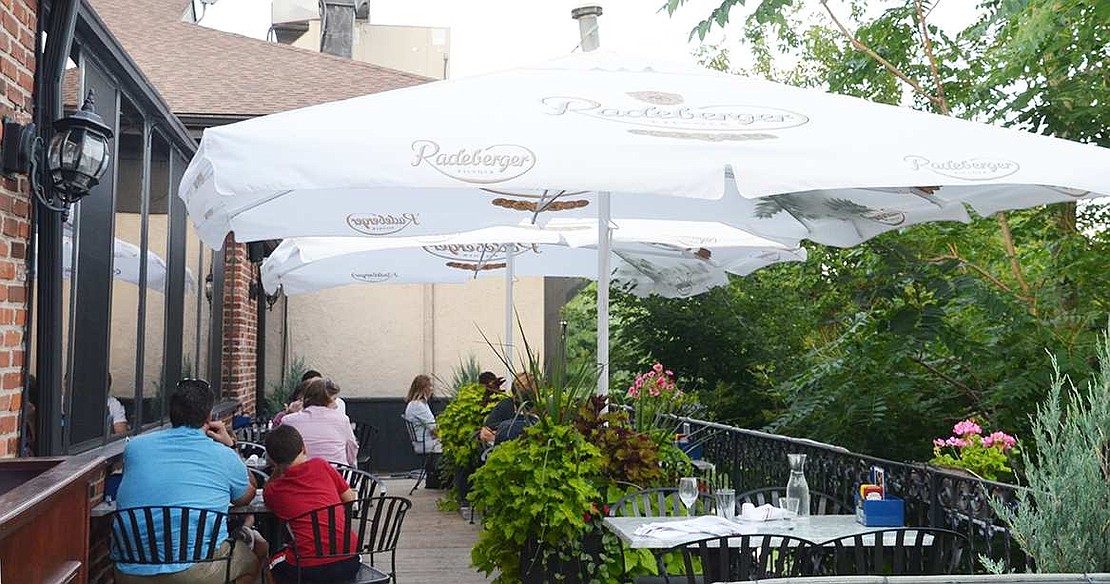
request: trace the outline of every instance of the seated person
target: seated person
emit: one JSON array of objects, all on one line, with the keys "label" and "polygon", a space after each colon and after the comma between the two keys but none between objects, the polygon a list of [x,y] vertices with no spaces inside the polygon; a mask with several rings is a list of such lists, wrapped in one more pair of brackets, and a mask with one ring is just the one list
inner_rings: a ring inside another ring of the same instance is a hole
[{"label": "seated person", "polygon": [[538,422],[534,405],[528,404],[527,411],[518,413],[513,418],[504,421],[499,424],[495,433],[495,446],[509,440],[513,440],[523,434],[525,429]]},{"label": "seated person", "polygon": [[[125,447],[123,460],[125,469],[117,495],[117,506],[122,509],[150,506],[183,506],[227,513],[229,506],[248,504],[255,496],[256,488],[252,478],[234,448],[234,440],[221,421],[210,420],[215,395],[206,381],[181,380],[169,398],[170,429],[135,437]],[[226,565],[220,562],[157,565],[120,563],[116,565],[116,582],[120,584],[157,583],[204,583],[219,584],[224,582]],[[268,544],[258,533],[244,527],[233,534],[237,542],[233,548],[225,527],[221,526],[218,536],[222,543],[216,548],[215,557],[231,557],[231,580],[238,584],[257,581],[262,559],[268,556]],[[199,514],[190,514],[189,533],[196,533]],[[144,523],[139,525],[139,541],[147,541]],[[181,526],[173,526],[174,539],[178,539]]]},{"label": "seated person", "polygon": [[284,410],[276,414],[273,418],[273,423],[275,426],[280,424],[283,417],[288,414],[298,412],[303,409],[303,392],[308,382],[314,379],[324,377],[317,371],[309,369],[302,376],[301,382],[295,387],[290,394]]},{"label": "seated person", "polygon": [[309,458],[323,458],[330,462],[352,466],[357,466],[358,443],[347,417],[332,406],[333,400],[331,390],[332,382],[325,378],[316,378],[308,381],[305,387],[303,399],[304,406],[301,411],[288,414],[282,418],[282,426],[290,425],[297,429],[303,439]]},{"label": "seated person", "polygon": [[[125,408],[119,399],[109,393],[107,400],[108,418],[108,423],[112,435],[128,433],[129,429]],[[112,383],[112,377],[109,372],[107,376],[108,384],[108,390],[111,391]]]},{"label": "seated person", "polygon": [[438,431],[434,415],[427,401],[433,396],[433,388],[431,378],[427,375],[418,375],[413,380],[405,400],[406,406],[404,417],[414,426],[417,440],[412,443],[414,451],[419,454],[430,453],[442,453],[442,446],[438,437]]},{"label": "seated person", "polygon": [[[265,444],[269,460],[274,467],[274,475],[264,488],[264,501],[277,518],[285,522],[319,508],[355,500],[356,494],[332,466],[320,458],[308,458],[302,438],[296,429],[287,424],[272,430],[266,437]],[[286,548],[275,554],[270,563],[271,572],[277,582],[296,582],[299,566],[303,582],[341,582],[353,578],[360,568],[360,560],[357,553],[345,558],[315,558],[307,557],[318,555],[311,518],[306,516],[289,523],[295,539],[296,551]],[[337,543],[341,546],[343,530],[348,528],[345,524],[345,515],[337,509],[335,525],[328,525],[328,515],[321,514],[320,530],[335,530]],[[357,539],[352,535],[350,540],[353,544]],[[297,554],[303,558],[298,565]]]},{"label": "seated person", "polygon": [[536,400],[536,384],[531,375],[526,373],[515,374],[512,384],[512,397],[507,397],[499,402],[491,411],[479,431],[479,438],[485,443],[496,443],[497,428],[503,423],[512,420],[517,417],[518,407]]}]

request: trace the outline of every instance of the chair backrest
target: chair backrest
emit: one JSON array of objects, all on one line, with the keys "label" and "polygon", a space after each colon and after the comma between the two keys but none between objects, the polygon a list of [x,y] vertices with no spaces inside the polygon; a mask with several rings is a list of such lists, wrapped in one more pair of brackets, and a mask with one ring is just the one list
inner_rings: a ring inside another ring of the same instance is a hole
[{"label": "chair backrest", "polygon": [[373,437],[377,432],[377,428],[371,424],[363,420],[353,419],[355,436],[359,446],[357,457],[360,468],[368,471],[370,463],[372,459],[372,445]]},{"label": "chair backrest", "polygon": [[[837,515],[854,513],[854,509],[841,501],[829,495],[815,491],[810,491],[810,515]],[[785,488],[771,487],[747,491],[737,496],[736,500],[738,507],[746,502],[751,503],[757,507],[766,504],[778,507],[779,498],[785,496]]]},{"label": "chair backrest", "polygon": [[332,462],[331,465],[335,468],[348,484],[355,492],[358,499],[369,499],[380,495],[384,495],[386,490],[384,485],[381,480],[369,473],[353,467],[337,463]]},{"label": "chair backrest", "polygon": [[847,575],[945,575],[971,572],[965,557],[965,550],[969,550],[969,543],[966,537],[954,531],[930,528],[894,528],[873,531],[839,538],[825,542],[815,550],[814,561],[817,574],[834,576]]},{"label": "chair backrest", "polygon": [[247,466],[248,473],[254,478],[256,488],[263,488],[270,478],[269,474],[258,468],[250,466]]},{"label": "chair backrest", "polygon": [[[303,560],[313,558],[330,558],[345,557],[360,553],[363,547],[362,543],[369,532],[369,517],[357,510],[374,505],[374,499],[356,500],[318,508],[292,518],[285,524],[292,544],[292,550],[299,566]],[[312,533],[310,541],[297,540],[298,527],[303,528],[306,521]],[[334,528],[341,519],[344,527],[342,530]]]},{"label": "chair backrest", "polygon": [[246,459],[253,455],[257,455],[260,460],[265,461],[266,459],[266,448],[261,444],[256,443],[243,440],[236,441],[235,447],[241,458]]},{"label": "chair backrest", "polygon": [[359,506],[360,512],[370,520],[370,530],[365,533],[365,537],[360,533],[363,544],[363,553],[372,554],[395,551],[404,519],[412,504],[409,499],[395,496],[380,496],[369,500],[369,506]]},{"label": "chair backrest", "polygon": [[[686,514],[686,508],[679,497],[677,488],[651,488],[631,493],[623,497],[610,507],[609,515],[624,517],[659,517],[682,516]],[[715,498],[707,493],[699,493],[698,498],[691,508],[691,513],[697,515],[707,515],[715,512]]]},{"label": "chair backrest", "polygon": [[[230,553],[226,557],[214,558],[215,553],[222,541],[221,533],[227,524],[227,514],[205,509],[174,506],[150,506],[116,510],[110,517],[111,540],[110,557],[115,563],[138,564],[171,564],[227,561],[230,565]],[[193,518],[197,521],[192,528]]]},{"label": "chair backrest", "polygon": [[676,551],[681,552],[684,575],[688,584],[715,582],[755,580],[759,579],[809,575],[812,571],[811,552],[816,544],[806,539],[785,535],[739,535],[708,538],[685,543],[672,548],[667,552]]},{"label": "chair backrest", "polygon": [[416,424],[406,416],[403,413],[401,416],[405,423],[410,442],[414,445],[414,451],[416,448],[416,444],[420,445],[419,450],[417,450],[418,455],[426,451],[425,444],[425,438],[426,432],[422,431],[418,432]]}]

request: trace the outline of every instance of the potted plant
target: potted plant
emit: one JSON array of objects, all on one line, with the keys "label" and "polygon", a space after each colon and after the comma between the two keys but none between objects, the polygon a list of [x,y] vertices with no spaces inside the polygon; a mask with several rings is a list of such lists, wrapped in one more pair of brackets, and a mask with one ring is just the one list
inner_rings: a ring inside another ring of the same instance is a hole
[{"label": "potted plant", "polygon": [[980,424],[969,418],[954,424],[951,437],[934,439],[934,457],[930,460],[930,464],[964,470],[978,478],[992,480],[1012,478],[1013,470],[1009,464],[1010,458],[1018,452],[1016,438],[999,430],[985,436]]}]

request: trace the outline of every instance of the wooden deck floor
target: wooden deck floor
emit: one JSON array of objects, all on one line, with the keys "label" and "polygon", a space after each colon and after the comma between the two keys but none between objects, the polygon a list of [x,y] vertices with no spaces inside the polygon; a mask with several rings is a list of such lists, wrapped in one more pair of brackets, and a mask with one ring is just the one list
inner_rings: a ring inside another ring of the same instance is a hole
[{"label": "wooden deck floor", "polygon": [[397,555],[397,577],[400,584],[477,584],[491,581],[471,566],[470,553],[478,535],[480,525],[470,524],[457,513],[446,513],[436,510],[436,500],[445,492],[418,488],[410,498],[407,494],[412,485],[412,479],[386,480],[385,484],[388,494],[409,497],[414,504],[406,517]]}]

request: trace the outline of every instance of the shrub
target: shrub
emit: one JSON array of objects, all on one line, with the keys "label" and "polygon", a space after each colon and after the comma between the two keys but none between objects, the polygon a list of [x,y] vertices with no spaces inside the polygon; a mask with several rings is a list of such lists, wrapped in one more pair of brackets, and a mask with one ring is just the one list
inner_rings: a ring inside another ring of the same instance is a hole
[{"label": "shrub", "polygon": [[1037,570],[1044,573],[1093,573],[1110,571],[1110,336],[1104,336],[1098,346],[1100,370],[1092,376],[1082,391],[1060,373],[1053,358],[1055,374],[1048,397],[1032,417],[1032,436],[1036,449],[1023,453],[1022,460],[1028,488],[1019,492],[1016,507],[1011,508],[992,498],[991,506],[998,515],[1009,524],[1013,536],[1033,559]]}]

